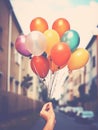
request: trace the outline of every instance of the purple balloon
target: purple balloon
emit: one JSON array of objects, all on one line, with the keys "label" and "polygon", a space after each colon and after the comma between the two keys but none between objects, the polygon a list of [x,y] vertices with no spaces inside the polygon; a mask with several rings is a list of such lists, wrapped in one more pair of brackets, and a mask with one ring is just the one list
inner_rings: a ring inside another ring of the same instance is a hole
[{"label": "purple balloon", "polygon": [[31,55],[30,51],[26,48],[25,42],[26,40],[26,36],[24,35],[19,35],[16,40],[15,45],[16,50],[22,55],[25,56],[30,57],[28,56],[32,56]]}]

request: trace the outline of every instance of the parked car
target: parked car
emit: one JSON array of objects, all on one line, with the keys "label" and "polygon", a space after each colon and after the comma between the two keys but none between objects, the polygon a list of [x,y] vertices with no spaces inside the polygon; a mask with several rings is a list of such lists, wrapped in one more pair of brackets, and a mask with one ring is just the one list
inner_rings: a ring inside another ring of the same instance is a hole
[{"label": "parked car", "polygon": [[90,123],[94,122],[95,116],[93,111],[90,111],[84,110],[80,112],[79,111],[76,115],[76,118],[75,118],[78,122],[85,123]]},{"label": "parked car", "polygon": [[75,107],[67,106],[65,107],[61,107],[60,110],[61,111],[70,116],[76,116],[82,112],[83,110],[83,108],[81,107]]}]

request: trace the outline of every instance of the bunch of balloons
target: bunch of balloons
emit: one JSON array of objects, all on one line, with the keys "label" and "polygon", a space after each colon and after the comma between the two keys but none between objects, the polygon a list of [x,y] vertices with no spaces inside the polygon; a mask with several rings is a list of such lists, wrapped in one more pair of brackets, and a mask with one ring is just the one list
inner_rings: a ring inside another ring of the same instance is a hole
[{"label": "bunch of balloons", "polygon": [[79,69],[84,66],[87,62],[89,58],[89,54],[87,50],[83,48],[78,48],[80,41],[80,37],[77,31],[72,29],[70,29],[70,25],[68,21],[64,18],[59,18],[55,20],[53,24],[51,29],[50,30],[47,22],[44,18],[40,17],[37,17],[33,19],[30,24],[30,33],[27,35],[19,35],[16,40],[15,45],[16,50],[22,55],[28,57],[32,57],[30,63],[31,68],[35,74],[39,76],[41,78],[45,78],[47,75],[49,70],[51,70],[53,73],[66,66],[68,67],[69,71]]}]

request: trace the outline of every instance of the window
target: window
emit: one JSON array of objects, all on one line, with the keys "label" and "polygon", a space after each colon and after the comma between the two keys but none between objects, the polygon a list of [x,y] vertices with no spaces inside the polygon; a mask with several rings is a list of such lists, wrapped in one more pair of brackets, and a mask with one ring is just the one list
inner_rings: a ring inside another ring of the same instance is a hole
[{"label": "window", "polygon": [[91,57],[92,55],[92,50],[89,51],[90,55]]},{"label": "window", "polygon": [[0,51],[3,51],[2,44],[2,40],[3,30],[1,26],[0,29]]},{"label": "window", "polygon": [[16,63],[20,65],[21,63],[21,56],[15,49],[15,63]]},{"label": "window", "polygon": [[14,82],[14,77],[12,75],[10,78],[10,92],[13,92],[13,87],[14,83],[13,80]]},{"label": "window", "polygon": [[94,55],[92,58],[92,67],[94,68],[96,65],[96,57]]},{"label": "window", "polygon": [[14,46],[14,43],[12,41],[11,43],[11,48],[15,47]]},{"label": "window", "polygon": [[2,78],[3,74],[1,70],[0,72],[0,86],[2,89]]},{"label": "window", "polygon": [[15,80],[15,93],[18,94],[18,89],[19,81],[17,80]]}]

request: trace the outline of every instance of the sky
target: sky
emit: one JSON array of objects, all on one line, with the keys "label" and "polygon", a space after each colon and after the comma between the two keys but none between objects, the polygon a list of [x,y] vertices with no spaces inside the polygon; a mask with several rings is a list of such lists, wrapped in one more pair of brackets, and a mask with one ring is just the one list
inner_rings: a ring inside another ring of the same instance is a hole
[{"label": "sky", "polygon": [[48,23],[50,30],[52,27],[52,25],[54,21],[58,18],[63,18],[67,19],[70,24],[70,28],[76,30],[79,34],[80,38],[80,42],[79,47],[86,47],[92,36],[93,35],[94,35],[96,31],[96,27],[98,24],[98,0],[61,0],[9,0],[12,2],[13,8],[24,33],[27,34],[30,32],[30,24],[33,19],[37,17],[43,17]]},{"label": "sky", "polygon": [[[91,39],[93,35],[98,34],[98,30],[96,27],[98,24],[98,0],[10,0],[12,3],[14,11],[22,29],[24,33],[24,34],[28,34],[30,31],[30,24],[33,19],[37,17],[41,17],[45,19],[48,23],[50,30],[52,27],[52,25],[54,21],[58,18],[65,18],[70,24],[70,28],[76,30],[79,34],[80,38],[80,42],[79,47],[81,47],[85,48]],[[46,79],[46,84],[54,82],[53,83],[53,86],[52,84],[53,90],[55,89],[54,97],[58,99],[59,96],[60,98],[60,93],[58,93],[58,88],[60,92],[60,88],[63,84],[65,79],[66,68],[63,69],[56,73],[56,76],[52,77],[51,78],[51,74],[48,74],[47,81]],[[51,84],[49,84],[50,88],[51,90]],[[53,81],[51,80],[56,79]]]}]

